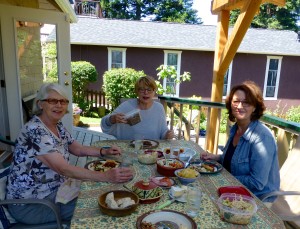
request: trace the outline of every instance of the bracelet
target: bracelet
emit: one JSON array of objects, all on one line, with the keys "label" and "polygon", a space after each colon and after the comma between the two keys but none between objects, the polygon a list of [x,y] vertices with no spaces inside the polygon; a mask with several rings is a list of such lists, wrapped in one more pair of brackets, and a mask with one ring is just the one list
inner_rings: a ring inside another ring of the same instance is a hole
[{"label": "bracelet", "polygon": [[103,157],[105,156],[102,154],[102,150],[103,148],[101,146],[100,151],[100,156]]}]

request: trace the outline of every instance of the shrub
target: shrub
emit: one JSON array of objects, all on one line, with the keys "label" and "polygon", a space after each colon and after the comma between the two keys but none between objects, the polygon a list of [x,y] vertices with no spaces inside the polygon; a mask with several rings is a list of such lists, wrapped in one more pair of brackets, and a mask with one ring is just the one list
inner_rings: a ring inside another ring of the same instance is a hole
[{"label": "shrub", "polygon": [[287,120],[295,122],[300,123],[300,106],[296,107],[292,106],[286,113],[286,118]]},{"label": "shrub", "polygon": [[120,103],[120,99],[123,98],[136,98],[136,94],[134,88],[135,83],[137,79],[145,75],[146,74],[142,71],[137,71],[133,69],[129,68],[121,68],[117,69],[113,69],[105,72],[103,76],[103,89],[112,106],[112,109],[115,109]]}]

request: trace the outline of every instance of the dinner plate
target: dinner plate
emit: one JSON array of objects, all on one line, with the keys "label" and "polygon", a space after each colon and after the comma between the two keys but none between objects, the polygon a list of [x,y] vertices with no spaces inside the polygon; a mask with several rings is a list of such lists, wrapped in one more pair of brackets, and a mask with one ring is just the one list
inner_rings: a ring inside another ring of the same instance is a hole
[{"label": "dinner plate", "polygon": [[150,211],[138,217],[137,221],[136,226],[138,229],[147,228],[147,227],[142,227],[143,225],[147,224],[154,227],[155,224],[156,228],[163,228],[178,229],[182,228],[191,229],[197,229],[197,226],[195,222],[192,218],[187,215],[183,213],[171,210],[153,210],[155,211]]},{"label": "dinner plate", "polygon": [[242,186],[226,186],[218,188],[218,192],[220,197],[223,193],[233,193],[247,196],[252,197],[252,196],[247,189]]},{"label": "dinner plate", "polygon": [[94,160],[96,161],[92,161],[86,164],[84,167],[87,169],[94,171],[104,172],[113,168],[119,167],[120,163],[114,160]]},{"label": "dinner plate", "polygon": [[[143,142],[143,149],[152,149],[158,147],[159,143],[158,141],[147,139],[142,140]],[[130,142],[130,146],[134,147],[135,145],[135,140],[133,140]]]},{"label": "dinner plate", "polygon": [[175,184],[175,182],[172,178],[163,176],[158,176],[154,177],[151,177],[151,181],[157,185],[164,188],[169,188]]},{"label": "dinner plate", "polygon": [[[191,162],[189,168],[193,168],[197,171],[202,174],[214,174],[220,172],[223,168],[223,166],[217,162],[212,160],[207,160],[205,161],[199,161]],[[211,171],[207,169],[212,169]]]}]

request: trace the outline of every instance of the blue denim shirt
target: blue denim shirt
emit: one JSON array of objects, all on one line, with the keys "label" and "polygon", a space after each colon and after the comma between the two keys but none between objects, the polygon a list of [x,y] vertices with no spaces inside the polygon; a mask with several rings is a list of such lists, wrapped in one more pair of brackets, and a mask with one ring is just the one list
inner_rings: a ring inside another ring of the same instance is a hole
[{"label": "blue denim shirt", "polygon": [[[246,131],[241,137],[236,148],[231,161],[231,172],[236,178],[259,198],[264,194],[279,190],[280,182],[279,168],[277,148],[276,142],[270,129],[259,121],[252,121]],[[237,129],[237,123],[231,128],[229,139],[223,151],[224,152],[220,159],[222,164],[229,145],[233,138]],[[271,202],[276,198],[271,198],[266,201]]]}]

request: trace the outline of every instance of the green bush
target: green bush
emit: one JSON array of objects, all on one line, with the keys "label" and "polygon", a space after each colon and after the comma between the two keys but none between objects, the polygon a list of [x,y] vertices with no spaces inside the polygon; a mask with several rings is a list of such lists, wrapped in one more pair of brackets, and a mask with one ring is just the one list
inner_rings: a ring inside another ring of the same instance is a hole
[{"label": "green bush", "polygon": [[80,97],[82,97],[82,93],[86,90],[87,85],[91,82],[95,82],[97,80],[98,74],[96,69],[95,66],[88,62],[84,61],[78,61],[76,62],[71,62],[72,81],[73,95],[73,99],[74,103],[76,103],[80,104]]},{"label": "green bush", "polygon": [[287,120],[295,122],[300,123],[300,106],[296,107],[292,106],[286,113],[286,118]]},{"label": "green bush", "polygon": [[120,103],[120,99],[123,98],[136,98],[136,94],[134,88],[135,83],[137,79],[145,75],[146,74],[142,71],[137,71],[133,69],[129,68],[120,68],[116,69],[113,69],[105,72],[103,76],[103,89],[112,106],[112,109],[115,109]]}]

